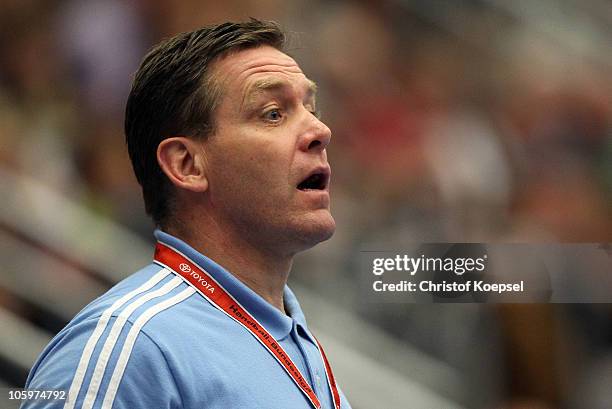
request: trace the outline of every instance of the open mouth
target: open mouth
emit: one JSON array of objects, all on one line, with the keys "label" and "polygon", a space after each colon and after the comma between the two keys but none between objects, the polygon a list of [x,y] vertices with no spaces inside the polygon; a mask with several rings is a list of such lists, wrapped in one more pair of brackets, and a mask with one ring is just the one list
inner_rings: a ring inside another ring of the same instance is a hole
[{"label": "open mouth", "polygon": [[324,190],[327,186],[329,178],[328,174],[324,173],[314,173],[301,182],[297,187],[298,190],[306,191],[311,190]]}]

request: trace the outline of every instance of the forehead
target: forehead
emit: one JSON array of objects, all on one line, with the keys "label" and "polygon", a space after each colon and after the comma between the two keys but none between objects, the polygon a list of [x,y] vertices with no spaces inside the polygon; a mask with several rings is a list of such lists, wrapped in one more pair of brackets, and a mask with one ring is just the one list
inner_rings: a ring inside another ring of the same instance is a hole
[{"label": "forehead", "polygon": [[284,81],[296,85],[310,86],[312,82],[307,78],[295,60],[282,52],[270,46],[262,46],[233,53],[223,58],[215,64],[213,76],[226,91],[244,93],[248,90],[250,86],[264,79]]}]

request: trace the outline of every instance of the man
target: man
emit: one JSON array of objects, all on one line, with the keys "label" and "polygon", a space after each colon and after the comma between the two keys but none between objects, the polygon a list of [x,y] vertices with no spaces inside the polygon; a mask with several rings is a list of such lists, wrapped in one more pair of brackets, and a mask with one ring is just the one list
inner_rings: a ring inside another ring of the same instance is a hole
[{"label": "man", "polygon": [[148,54],[137,72],[126,109],[126,134],[129,153],[144,196],[146,208],[158,227],[155,262],[124,280],[79,313],[53,340],[32,368],[26,387],[33,389],[65,389],[69,393],[67,402],[27,402],[25,408],[212,408],[351,408],[337,387],[324,352],[308,329],[298,302],[286,283],[294,255],[332,236],[336,225],[330,213],[329,185],[330,171],[325,152],[332,133],[316,116],[315,87],[292,58],[282,52],[284,35],[275,24],[253,20],[243,23],[227,23],[182,34],[161,43]]}]

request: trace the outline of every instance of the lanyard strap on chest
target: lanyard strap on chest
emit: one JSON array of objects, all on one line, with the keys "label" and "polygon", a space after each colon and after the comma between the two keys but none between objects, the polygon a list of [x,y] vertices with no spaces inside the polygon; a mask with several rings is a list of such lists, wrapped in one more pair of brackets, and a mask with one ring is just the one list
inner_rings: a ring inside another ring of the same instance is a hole
[{"label": "lanyard strap on chest", "polygon": [[[215,280],[204,270],[181,253],[165,244],[157,242],[154,259],[158,263],[168,268],[181,277],[214,306],[223,312],[246,329],[260,342],[285,370],[297,386],[308,399],[314,408],[320,409],[321,405],[314,391],[287,353],[270,333]],[[335,409],[340,409],[340,398],[332,371],[326,356],[320,343],[316,340],[319,352],[324,363],[328,384],[332,393]]]}]

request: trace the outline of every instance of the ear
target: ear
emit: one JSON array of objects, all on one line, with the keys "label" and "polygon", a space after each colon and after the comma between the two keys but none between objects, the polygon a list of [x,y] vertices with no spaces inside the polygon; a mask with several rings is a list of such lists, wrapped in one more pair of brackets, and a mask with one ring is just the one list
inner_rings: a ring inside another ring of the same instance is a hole
[{"label": "ear", "polygon": [[165,139],[158,145],[157,154],[157,160],[162,170],[175,186],[194,192],[205,192],[208,188],[208,182],[206,170],[206,162],[203,148],[199,141],[186,137],[179,136]]}]

